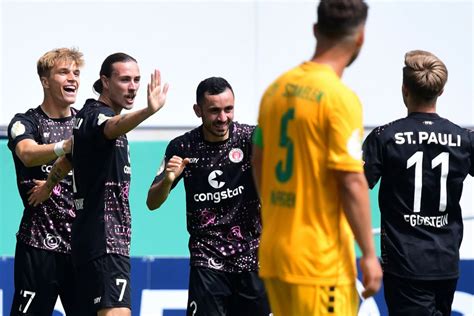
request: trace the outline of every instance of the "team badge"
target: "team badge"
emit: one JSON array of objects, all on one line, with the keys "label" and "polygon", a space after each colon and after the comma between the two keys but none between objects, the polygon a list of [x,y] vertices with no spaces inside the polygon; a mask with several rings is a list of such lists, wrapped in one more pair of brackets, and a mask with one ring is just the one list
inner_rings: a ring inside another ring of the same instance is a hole
[{"label": "team badge", "polygon": [[21,135],[25,133],[25,126],[20,122],[22,121],[18,121],[14,123],[11,128],[11,135],[14,140],[16,137]]},{"label": "team badge", "polygon": [[362,149],[361,147],[362,141],[359,129],[355,129],[357,130],[354,130],[347,142],[347,150],[351,157],[357,160],[361,160],[362,158]]},{"label": "team badge", "polygon": [[234,163],[238,163],[242,161],[244,157],[244,155],[243,151],[239,148],[233,148],[229,153],[229,157],[230,161]]},{"label": "team badge", "polygon": [[112,117],[107,116],[102,113],[101,112],[98,116],[98,124],[99,126],[106,121]]},{"label": "team badge", "polygon": [[166,162],[165,164],[165,158],[162,159],[164,160],[162,160],[156,175],[158,175],[162,173],[165,169]]}]

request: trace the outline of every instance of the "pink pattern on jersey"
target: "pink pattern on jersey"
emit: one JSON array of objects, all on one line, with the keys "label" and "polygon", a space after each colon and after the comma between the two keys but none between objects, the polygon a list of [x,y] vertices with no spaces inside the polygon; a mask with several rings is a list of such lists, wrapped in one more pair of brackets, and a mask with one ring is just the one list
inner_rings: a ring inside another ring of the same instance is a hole
[{"label": "pink pattern on jersey", "polygon": [[210,224],[214,224],[215,223],[216,215],[215,213],[205,210],[203,211],[202,211],[200,216],[199,217],[201,224],[201,225],[206,226]]},{"label": "pink pattern on jersey", "polygon": [[60,184],[58,184],[53,188],[53,192],[56,196],[60,196],[62,189]]},{"label": "pink pattern on jersey", "polygon": [[242,240],[243,238],[242,234],[241,233],[240,226],[233,226],[227,236],[227,239],[230,240]]}]

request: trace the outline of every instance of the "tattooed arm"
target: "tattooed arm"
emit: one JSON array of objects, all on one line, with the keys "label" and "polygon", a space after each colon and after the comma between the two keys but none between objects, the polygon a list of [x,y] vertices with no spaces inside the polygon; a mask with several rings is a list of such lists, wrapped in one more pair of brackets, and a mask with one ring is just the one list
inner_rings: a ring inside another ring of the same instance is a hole
[{"label": "tattooed arm", "polygon": [[151,77],[147,92],[148,98],[148,104],[147,108],[124,114],[116,115],[108,120],[104,128],[104,134],[107,139],[114,139],[132,130],[142,122],[162,108],[165,103],[168,89],[168,84],[164,84],[162,88],[161,79],[161,75],[159,71],[155,70]]},{"label": "tattooed arm", "polygon": [[29,192],[28,203],[33,206],[36,206],[48,199],[53,189],[72,169],[72,165],[66,156],[61,156],[63,157],[58,158],[52,167],[51,172],[50,172],[46,181],[35,180],[36,186],[32,188]]}]

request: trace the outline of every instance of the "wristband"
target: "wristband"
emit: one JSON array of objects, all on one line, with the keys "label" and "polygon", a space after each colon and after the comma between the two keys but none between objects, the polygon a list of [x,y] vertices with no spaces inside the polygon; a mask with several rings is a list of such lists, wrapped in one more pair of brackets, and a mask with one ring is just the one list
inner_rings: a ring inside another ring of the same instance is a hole
[{"label": "wristband", "polygon": [[57,157],[63,156],[65,153],[64,149],[63,148],[64,140],[61,141],[56,143],[55,143],[54,147],[54,151]]}]

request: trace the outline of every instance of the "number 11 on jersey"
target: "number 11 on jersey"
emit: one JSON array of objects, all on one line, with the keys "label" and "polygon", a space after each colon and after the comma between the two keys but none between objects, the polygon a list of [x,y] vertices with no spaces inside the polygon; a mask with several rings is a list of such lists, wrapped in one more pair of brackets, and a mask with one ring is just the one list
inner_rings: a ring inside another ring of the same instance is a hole
[{"label": "number 11 on jersey", "polygon": [[[417,151],[407,160],[407,164],[406,168],[409,169],[413,166],[415,166],[414,201],[413,212],[420,212],[421,208],[422,182],[423,170],[422,171],[423,159],[423,151]],[[443,152],[434,158],[431,162],[431,169],[433,169],[440,165],[441,165],[440,186],[440,192],[439,211],[443,213],[446,209],[447,203],[447,179],[449,171],[449,153]]]}]

